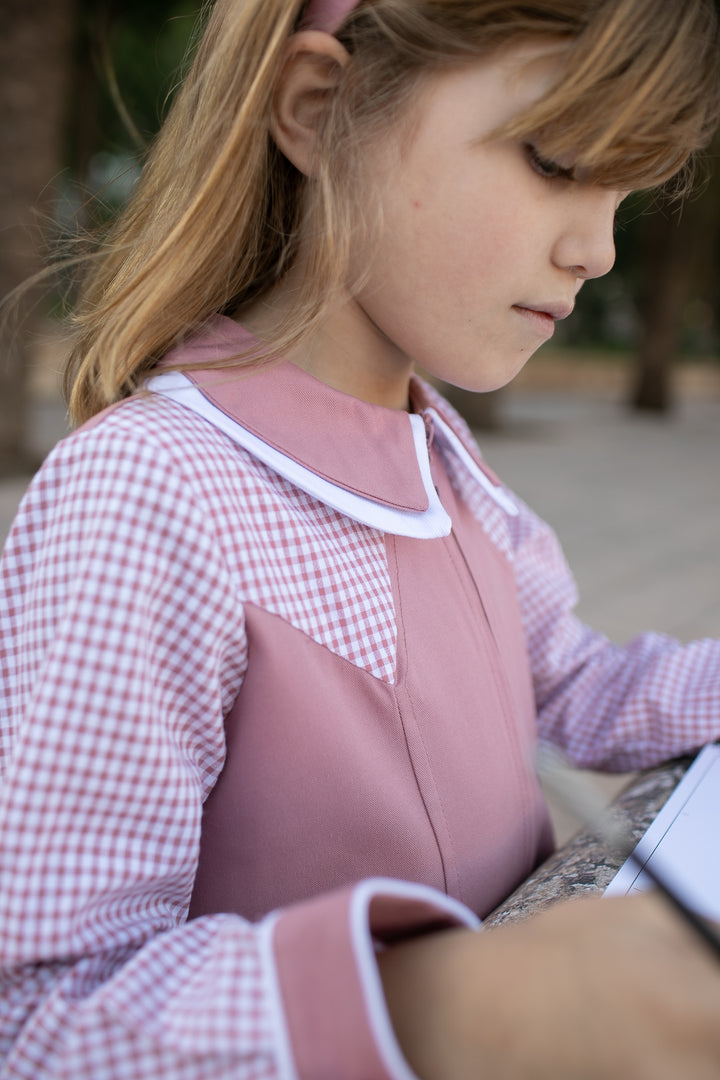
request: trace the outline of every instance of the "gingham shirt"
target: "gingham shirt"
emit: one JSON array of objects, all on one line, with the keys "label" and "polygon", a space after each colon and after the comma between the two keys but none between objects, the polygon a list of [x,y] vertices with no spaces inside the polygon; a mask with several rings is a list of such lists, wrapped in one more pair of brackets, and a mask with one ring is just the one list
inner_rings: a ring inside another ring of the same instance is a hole
[{"label": "gingham shirt", "polygon": [[[197,863],[202,802],[223,767],[223,717],[238,694],[247,662],[242,599],[261,604],[379,679],[391,679],[395,629],[380,530],[346,516],[288,480],[201,416],[160,394],[137,396],[58,445],[26,494],[5,549],[0,590],[2,706],[0,814],[0,1045],[1,1077],[107,1080],[291,1077],[298,1075],[270,947],[272,919],[253,925],[236,916],[215,915],[184,922]],[[620,648],[581,625],[572,614],[575,587],[552,531],[515,497],[516,515],[489,494],[467,462],[477,457],[468,430],[427,387],[420,393],[461,442],[454,483],[488,533],[513,561],[529,651],[541,735],[563,746],[580,765],[622,770],[643,767],[720,736],[720,642],[704,641],[682,647],[664,636],[647,634]],[[329,904],[353,928],[373,1035],[382,1046],[377,1076],[409,1077],[393,1043],[372,971],[370,931],[382,936],[367,915],[369,894],[407,899],[407,924],[426,922],[428,904],[443,918],[472,924],[472,915],[429,896],[379,882]],[[349,568],[309,600],[301,584],[308,559]],[[356,1064],[341,1057],[334,1065],[336,1080],[360,1079]],[[343,437],[362,440],[361,429]]]}]

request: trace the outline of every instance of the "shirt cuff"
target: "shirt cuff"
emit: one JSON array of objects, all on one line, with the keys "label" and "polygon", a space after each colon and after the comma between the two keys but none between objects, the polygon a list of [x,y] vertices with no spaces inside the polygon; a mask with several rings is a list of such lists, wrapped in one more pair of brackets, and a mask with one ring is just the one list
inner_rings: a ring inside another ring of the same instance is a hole
[{"label": "shirt cuff", "polygon": [[460,926],[477,929],[481,921],[464,905],[427,886],[374,877],[348,888],[330,892],[267,917],[263,925],[269,971],[274,969],[283,1074],[293,1080],[417,1080],[400,1051],[388,1014],[375,955],[378,948],[414,936]]}]

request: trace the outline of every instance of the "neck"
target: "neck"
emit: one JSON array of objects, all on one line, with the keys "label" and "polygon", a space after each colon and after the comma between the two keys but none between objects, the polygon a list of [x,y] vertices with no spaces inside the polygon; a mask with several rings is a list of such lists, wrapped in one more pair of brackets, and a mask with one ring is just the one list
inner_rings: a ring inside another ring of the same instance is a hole
[{"label": "neck", "polygon": [[[320,326],[306,339],[285,354],[287,359],[331,387],[370,403],[396,409],[409,409],[409,385],[413,367],[412,360],[397,349],[373,323],[356,298],[344,295],[339,297]],[[290,313],[296,288],[290,272],[263,298],[240,313],[238,321],[262,341],[269,339],[278,320]]]}]

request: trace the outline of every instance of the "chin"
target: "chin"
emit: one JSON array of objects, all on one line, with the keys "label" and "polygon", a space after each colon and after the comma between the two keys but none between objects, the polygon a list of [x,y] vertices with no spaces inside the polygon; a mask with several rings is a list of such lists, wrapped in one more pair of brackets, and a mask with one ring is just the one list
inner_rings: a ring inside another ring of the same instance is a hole
[{"label": "chin", "polygon": [[453,370],[449,367],[441,366],[430,368],[418,367],[418,373],[434,382],[446,385],[462,391],[474,393],[488,393],[501,389],[509,384],[522,370],[532,354],[531,352],[513,358],[513,362],[508,362],[507,357],[495,365],[490,361],[482,369],[469,363],[460,370]]},{"label": "chin", "polygon": [[524,366],[524,363],[511,371],[494,372],[485,372],[475,375],[466,375],[455,377],[449,374],[438,374],[437,379],[459,390],[480,394],[493,392],[501,389],[509,384],[517,376]]}]

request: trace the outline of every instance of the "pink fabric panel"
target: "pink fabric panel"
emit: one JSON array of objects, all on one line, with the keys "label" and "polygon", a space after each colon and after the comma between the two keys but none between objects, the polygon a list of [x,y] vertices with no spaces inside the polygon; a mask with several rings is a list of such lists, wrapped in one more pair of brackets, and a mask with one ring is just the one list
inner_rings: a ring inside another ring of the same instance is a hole
[{"label": "pink fabric panel", "polygon": [[475,522],[467,535],[450,487],[441,469],[433,470],[443,503],[455,522],[451,537],[426,543],[394,537],[397,608],[399,625],[398,694],[416,774],[442,850],[447,892],[483,916],[513,890],[552,849],[552,830],[533,766],[536,738],[531,682],[511,567]]},{"label": "pink fabric panel", "polygon": [[254,919],[271,909],[368,876],[398,877],[441,888],[481,915],[489,911],[530,873],[551,847],[549,820],[532,768],[535,734],[530,678],[511,567],[475,522],[463,520],[442,469],[435,470],[442,499],[457,519],[456,533],[442,540],[386,539],[399,630],[396,686],[382,683],[259,608],[247,607],[249,663],[246,679],[226,727],[229,754],[222,774],[205,807],[200,861],[191,914],[232,909]]},{"label": "pink fabric panel", "polygon": [[536,707],[524,628],[522,621],[514,565],[486,532],[478,526],[477,520],[465,502],[455,495],[451,484],[439,463],[434,463],[433,476],[444,504],[452,517],[454,536],[468,575],[468,595],[476,600],[476,611],[483,616],[483,623],[489,631],[495,646],[494,653],[504,672],[503,691],[506,695],[510,714],[516,719],[522,738],[534,741],[536,734]]},{"label": "pink fabric panel", "polygon": [[324,648],[276,616],[248,604],[246,611],[249,663],[245,681],[226,726],[228,748],[225,768],[205,805],[200,860],[191,907],[191,916],[213,911],[236,911],[254,920],[270,910],[370,876],[382,875],[444,887],[441,859],[410,762],[393,687]]}]

